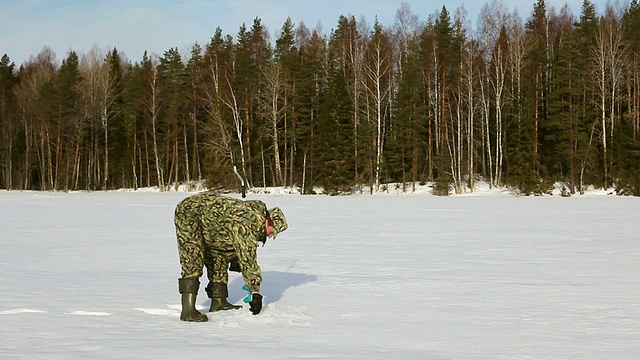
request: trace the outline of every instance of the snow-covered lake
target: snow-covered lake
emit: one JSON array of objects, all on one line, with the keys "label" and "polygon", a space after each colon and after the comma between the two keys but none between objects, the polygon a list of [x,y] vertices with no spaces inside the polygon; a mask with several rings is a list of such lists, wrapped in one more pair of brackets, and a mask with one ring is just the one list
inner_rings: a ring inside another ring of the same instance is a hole
[{"label": "snow-covered lake", "polygon": [[[640,198],[612,196],[522,197],[483,194],[443,197],[426,195],[362,196],[248,195],[284,209],[290,229],[259,249],[266,308],[255,317],[247,309],[210,313],[208,323],[187,323],[179,320],[180,299],[176,285],[180,273],[173,222],[173,207],[189,193],[119,192],[65,193],[2,191],[0,195],[0,359],[10,359],[408,359],[640,359]],[[229,302],[243,304],[242,277],[231,273]],[[203,278],[197,304],[203,311],[209,307]]]}]

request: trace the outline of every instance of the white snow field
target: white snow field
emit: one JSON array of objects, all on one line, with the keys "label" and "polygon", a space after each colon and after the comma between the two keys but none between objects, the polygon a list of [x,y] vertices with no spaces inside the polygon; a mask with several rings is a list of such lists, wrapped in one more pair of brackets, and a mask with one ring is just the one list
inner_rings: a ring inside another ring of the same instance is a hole
[{"label": "white snow field", "polygon": [[[180,302],[177,281],[180,273],[173,222],[174,206],[190,193],[126,192],[61,193],[1,191],[0,196],[0,359],[541,359],[640,359],[640,198],[601,195],[517,197],[501,193],[482,193],[440,197],[425,194],[403,195],[306,196],[296,195],[247,195],[283,209],[291,228],[258,250],[264,279],[262,289],[266,305],[260,315],[252,316],[246,304],[242,310],[208,313],[208,323],[187,323],[179,320]],[[232,272],[229,285],[230,302],[243,304],[242,277]],[[208,309],[204,277],[198,298],[199,309]]]}]

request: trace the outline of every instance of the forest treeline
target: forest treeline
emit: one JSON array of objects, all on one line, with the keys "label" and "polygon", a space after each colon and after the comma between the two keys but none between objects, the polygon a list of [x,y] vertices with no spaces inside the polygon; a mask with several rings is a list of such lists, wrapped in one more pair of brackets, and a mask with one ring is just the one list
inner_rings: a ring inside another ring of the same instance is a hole
[{"label": "forest treeline", "polygon": [[422,22],[406,3],[399,6],[394,23],[385,27],[375,20],[372,26],[352,16],[342,16],[328,35],[287,19],[273,41],[258,17],[249,28],[243,24],[234,37],[218,28],[207,45],[194,44],[186,55],[171,47],[160,56],[145,55],[133,62],[115,48],[104,52],[96,47],[84,55],[71,50],[59,64],[49,47],[18,67],[5,54],[0,61],[0,189],[93,190],[158,186],[162,189],[206,179],[209,188],[237,188],[231,161],[235,154],[238,169],[252,186],[295,186],[305,194],[320,186],[328,193],[350,192],[355,188],[377,191],[392,183],[410,193],[416,184],[433,183],[434,194],[471,191],[479,178],[494,186],[510,186],[524,194],[546,193],[552,184],[562,182],[567,195],[582,191],[588,186],[617,189],[620,193],[638,195],[640,191],[640,7],[637,0],[621,6],[608,5],[600,14],[589,0],[584,1],[578,16],[568,7],[548,9],[544,0],[537,0],[525,22],[497,0],[484,5],[473,30],[461,9],[451,12],[445,7]]}]

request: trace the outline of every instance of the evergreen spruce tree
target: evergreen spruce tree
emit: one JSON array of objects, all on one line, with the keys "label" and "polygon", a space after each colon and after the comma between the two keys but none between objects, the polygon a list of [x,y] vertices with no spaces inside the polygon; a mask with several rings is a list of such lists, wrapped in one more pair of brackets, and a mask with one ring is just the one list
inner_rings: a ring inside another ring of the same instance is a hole
[{"label": "evergreen spruce tree", "polygon": [[201,148],[201,135],[199,131],[203,126],[206,116],[205,106],[204,83],[205,66],[202,51],[202,47],[196,42],[192,48],[190,56],[185,70],[187,79],[185,84],[188,98],[188,103],[185,110],[187,111],[188,117],[183,125],[183,134],[182,141],[184,149],[185,167],[185,180],[189,187],[192,180],[202,180],[201,160],[203,156]]},{"label": "evergreen spruce tree", "polygon": [[373,180],[373,165],[370,160],[372,147],[370,141],[372,136],[370,124],[366,122],[363,115],[367,112],[364,85],[363,87],[364,75],[363,54],[366,41],[354,16],[347,17],[340,15],[336,28],[329,37],[327,56],[334,62],[336,68],[343,72],[347,90],[353,107],[351,111],[352,119],[352,138],[354,142],[354,153],[351,159],[354,163],[353,168],[354,182],[361,184]]},{"label": "evergreen spruce tree", "polygon": [[[268,35],[262,23],[260,18],[255,18],[251,29],[247,31],[244,23],[238,32],[235,57],[234,89],[237,99],[238,105],[242,112],[240,115],[243,122],[244,137],[243,141],[246,157],[243,161],[246,165],[246,178],[252,186],[266,186],[267,179],[271,179],[265,157],[265,152],[270,145],[264,143],[263,135],[266,130],[264,121],[257,116],[258,110],[258,95],[260,91],[260,70],[272,56]],[[256,182],[257,178],[261,181]]]},{"label": "evergreen spruce tree", "polygon": [[59,114],[58,102],[56,88],[56,83],[57,69],[55,63],[55,54],[51,53],[52,54],[38,64],[40,73],[39,76],[43,75],[41,85],[37,91],[37,95],[32,104],[35,105],[32,111],[33,120],[36,127],[33,133],[37,136],[36,150],[35,158],[37,165],[34,169],[38,179],[37,184],[39,190],[54,190],[55,186],[55,181],[54,174],[55,170],[54,157],[55,148],[51,140],[56,134],[56,125]]},{"label": "evergreen spruce tree", "polygon": [[16,98],[15,99],[14,88],[19,80],[15,74],[15,65],[10,59],[8,55],[4,54],[0,60],[0,164],[1,168],[0,177],[0,188],[11,190],[15,186],[13,180],[14,167],[16,152],[13,144],[17,137]]},{"label": "evergreen spruce tree", "polygon": [[616,190],[620,194],[639,196],[640,192],[640,40],[638,36],[640,29],[640,4],[637,0],[633,0],[622,18],[623,32],[626,51],[626,63],[627,100],[623,104],[625,113],[622,122],[616,127],[614,136],[615,142],[612,175],[616,180]]},{"label": "evergreen spruce tree", "polygon": [[[143,167],[145,160],[142,155],[145,149],[144,144],[145,134],[143,133],[145,118],[145,103],[146,89],[143,69],[140,63],[136,62],[131,68],[130,73],[126,80],[125,91],[123,95],[123,111],[125,115],[124,129],[126,141],[126,157],[124,167],[128,167],[130,178],[126,185],[131,188],[136,189],[144,183],[145,174]],[[143,56],[143,61],[146,61],[147,56],[146,51]]]},{"label": "evergreen spruce tree", "polygon": [[413,43],[404,58],[402,66],[403,71],[398,88],[398,93],[395,99],[395,120],[387,141],[386,168],[392,182],[402,182],[402,191],[406,192],[406,183],[410,181],[415,191],[415,183],[422,180],[420,170],[422,163],[418,159],[423,158],[426,145],[426,112],[423,99],[425,95],[421,79],[420,60],[417,50],[417,43]]},{"label": "evergreen spruce tree", "polygon": [[579,179],[577,185],[577,191],[582,193],[587,185],[599,181],[601,171],[597,167],[598,161],[597,140],[597,134],[595,133],[596,111],[594,104],[593,73],[593,54],[592,49],[595,44],[598,21],[595,7],[590,0],[584,0],[579,21],[575,25],[576,38],[579,55],[576,60],[577,74],[576,84],[582,90],[577,105],[579,110],[580,120],[580,127],[584,129],[586,137],[584,141],[577,146],[577,153],[580,163]]},{"label": "evergreen spruce tree", "polygon": [[235,82],[238,77],[234,77],[233,69],[243,69],[238,65],[243,62],[244,56],[235,57],[236,48],[231,35],[223,35],[222,28],[217,28],[215,33],[206,47],[203,58],[203,74],[202,89],[205,103],[206,119],[203,123],[202,136],[203,146],[202,173],[209,188],[225,188],[229,189],[238,187],[238,180],[232,170],[232,154],[236,155],[238,171],[246,177],[244,170],[245,159],[245,148],[241,141],[244,137],[240,111],[241,89]]},{"label": "evergreen spruce tree", "polygon": [[125,121],[124,98],[125,74],[127,71],[128,64],[124,64],[119,53],[115,47],[111,52],[108,53],[106,61],[109,67],[110,77],[113,79],[112,84],[113,100],[110,102],[108,111],[109,117],[109,126],[107,131],[109,131],[109,143],[104,145],[109,147],[109,164],[108,168],[110,172],[107,176],[110,180],[107,186],[113,188],[130,187],[130,183],[125,184],[124,180],[129,172],[127,167],[124,166],[127,152],[126,127]]},{"label": "evergreen spruce tree", "polygon": [[81,118],[83,115],[80,105],[81,101],[79,87],[81,81],[81,77],[79,69],[79,60],[75,51],[71,51],[66,59],[63,60],[57,77],[56,90],[58,97],[58,113],[56,133],[56,142],[54,178],[55,184],[54,188],[67,191],[72,187],[71,176],[75,162],[75,157],[74,150],[77,146],[76,141],[78,141],[77,134],[82,123]]},{"label": "evergreen spruce tree", "polygon": [[551,91],[548,96],[548,116],[545,133],[542,142],[545,149],[542,160],[550,173],[555,175],[553,179],[569,183],[568,193],[574,193],[578,182],[580,163],[578,148],[584,146],[586,142],[586,136],[581,117],[579,104],[583,89],[580,80],[579,68],[577,65],[580,54],[574,33],[570,31],[562,40],[562,45],[557,51],[557,55],[552,64],[554,77],[550,82]]},{"label": "evergreen spruce tree", "polygon": [[531,45],[525,56],[525,71],[524,92],[525,96],[524,111],[524,117],[521,122],[512,125],[507,131],[507,159],[508,183],[516,188],[525,195],[538,194],[546,191],[541,181],[541,175],[545,172],[541,169],[540,156],[541,150],[540,146],[541,132],[546,122],[547,111],[548,69],[548,41],[546,5],[544,0],[538,0],[534,8],[532,15],[526,24],[526,36]]},{"label": "evergreen spruce tree", "polygon": [[299,120],[299,110],[296,106],[298,93],[299,83],[302,78],[299,52],[295,45],[294,30],[294,26],[291,18],[287,18],[275,43],[274,54],[274,62],[280,65],[283,71],[284,85],[283,103],[282,105],[284,112],[281,152],[284,164],[284,185],[294,185],[295,182],[294,177],[296,166],[295,144],[298,139],[297,132],[297,128]]},{"label": "evergreen spruce tree", "polygon": [[346,81],[342,71],[329,59],[330,67],[327,86],[323,91],[321,96],[317,127],[317,133],[315,146],[318,150],[316,155],[317,163],[317,170],[313,185],[321,186],[327,194],[335,195],[351,192],[355,183],[352,176],[353,132],[350,131],[352,106],[346,87]]},{"label": "evergreen spruce tree", "polygon": [[271,62],[273,53],[269,39],[269,35],[260,18],[256,17],[249,32],[249,44],[250,56],[255,73],[251,80],[251,85],[249,94],[249,98],[251,102],[248,123],[244,126],[247,132],[248,144],[254,144],[252,152],[253,158],[250,157],[250,173],[254,174],[254,179],[260,179],[259,184],[263,186],[275,185],[275,165],[274,163],[272,143],[268,135],[270,126],[267,122],[264,116],[259,116],[259,103],[258,99],[263,89],[261,83],[262,72],[267,63]]},{"label": "evergreen spruce tree", "polygon": [[437,195],[449,195],[453,181],[452,166],[452,147],[456,146],[452,141],[454,133],[452,96],[459,78],[459,71],[461,58],[460,47],[460,38],[458,37],[446,6],[443,6],[438,18],[434,23],[435,51],[436,55],[435,64],[435,89],[437,93],[434,100],[435,116],[435,166],[433,193]]},{"label": "evergreen spruce tree", "polygon": [[182,60],[181,56],[176,48],[171,48],[161,57],[159,66],[162,83],[162,101],[163,107],[162,118],[166,133],[165,144],[165,151],[167,163],[165,165],[165,180],[167,184],[172,184],[177,187],[181,178],[181,174],[184,174],[186,164],[182,160],[181,154],[183,149],[180,145],[184,130],[183,125],[186,121],[188,95],[186,85],[186,74],[185,65]]},{"label": "evergreen spruce tree", "polygon": [[627,195],[640,196],[640,140],[633,137],[633,129],[628,123],[616,126],[614,137],[617,139],[613,144],[612,150],[613,156],[611,176],[615,179],[616,192],[621,195]]},{"label": "evergreen spruce tree", "polygon": [[436,107],[433,100],[436,93],[434,82],[436,69],[436,63],[433,45],[435,43],[434,26],[434,22],[430,19],[423,29],[419,37],[419,48],[418,52],[420,68],[422,84],[424,91],[423,101],[425,105],[425,125],[426,133],[425,140],[426,144],[425,149],[425,165],[427,181],[434,181],[435,175],[435,160],[437,152],[435,149],[437,144],[436,135]]},{"label": "evergreen spruce tree", "polygon": [[313,181],[316,172],[317,155],[324,150],[316,146],[317,120],[319,112],[320,90],[323,86],[323,82],[326,78],[323,57],[326,50],[326,42],[317,31],[310,33],[303,24],[298,30],[298,35],[302,42],[299,51],[299,62],[296,74],[296,85],[292,108],[296,110],[291,112],[296,122],[296,161],[299,171],[296,177],[299,182],[302,193],[312,193],[313,189],[310,185]]}]

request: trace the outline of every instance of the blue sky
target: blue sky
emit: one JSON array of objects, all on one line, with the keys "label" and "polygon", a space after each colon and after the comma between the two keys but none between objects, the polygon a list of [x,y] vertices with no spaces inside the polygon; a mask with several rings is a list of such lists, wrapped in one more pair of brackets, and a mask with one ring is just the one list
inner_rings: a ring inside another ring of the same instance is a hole
[{"label": "blue sky", "polygon": [[[44,46],[48,46],[56,53],[58,62],[64,59],[70,50],[74,50],[80,54],[88,52],[94,45],[103,50],[115,47],[133,61],[140,61],[145,50],[160,55],[169,48],[176,47],[185,55],[193,43],[207,44],[218,25],[225,34],[235,35],[243,22],[250,27],[255,17],[260,17],[274,39],[289,15],[295,24],[302,22],[312,30],[320,22],[324,34],[328,34],[335,25],[340,15],[353,15],[359,20],[362,16],[371,26],[376,15],[383,26],[392,25],[403,0],[225,0],[111,0],[107,1],[91,0],[0,0],[0,22],[2,30],[0,37],[0,56],[6,53],[18,66],[41,51]],[[482,6],[491,0],[404,0],[422,22],[445,5],[452,14],[457,9],[464,6],[470,21],[475,21]],[[504,0],[504,4],[511,10],[517,10],[522,19],[528,19],[536,0]],[[583,0],[547,0],[547,7],[559,9],[567,3],[575,14],[579,14]],[[604,9],[607,0],[592,0],[600,14]]]}]

